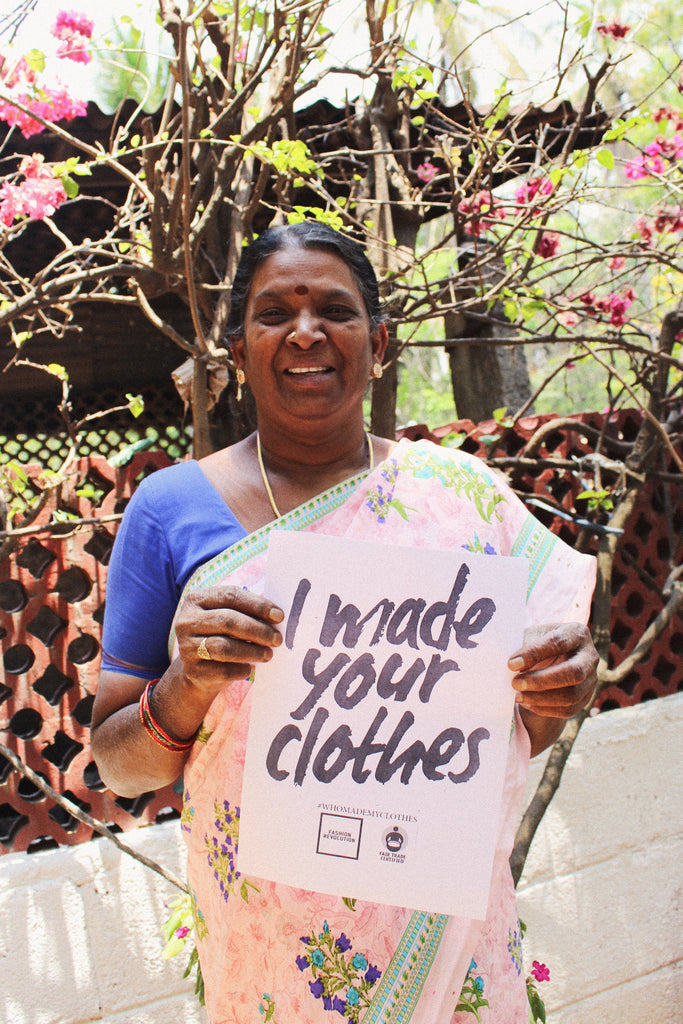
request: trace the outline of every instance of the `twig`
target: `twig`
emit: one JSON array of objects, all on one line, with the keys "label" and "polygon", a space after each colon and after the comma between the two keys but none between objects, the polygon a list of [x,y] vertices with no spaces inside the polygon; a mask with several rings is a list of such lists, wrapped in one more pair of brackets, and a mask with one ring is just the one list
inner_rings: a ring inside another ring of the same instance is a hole
[{"label": "twig", "polygon": [[12,750],[0,742],[0,754],[10,761],[16,770],[23,776],[28,779],[57,804],[78,820],[111,841],[117,848],[157,873],[183,892],[188,892],[187,885],[173,873],[153,860],[140,853],[120,840],[117,835],[102,822],[90,816],[69,799],[58,793],[39,775],[26,765]]}]

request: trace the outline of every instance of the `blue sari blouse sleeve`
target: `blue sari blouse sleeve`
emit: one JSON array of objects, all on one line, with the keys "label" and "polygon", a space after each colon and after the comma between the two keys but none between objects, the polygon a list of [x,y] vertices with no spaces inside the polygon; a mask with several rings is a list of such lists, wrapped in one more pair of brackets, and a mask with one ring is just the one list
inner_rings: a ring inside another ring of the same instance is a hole
[{"label": "blue sari blouse sleeve", "polygon": [[201,564],[245,536],[245,531],[196,462],[189,461],[155,472],[140,484],[127,507],[113,546],[108,571],[104,620],[102,668],[149,678],[159,677],[168,667],[168,636],[182,590],[187,580]]}]

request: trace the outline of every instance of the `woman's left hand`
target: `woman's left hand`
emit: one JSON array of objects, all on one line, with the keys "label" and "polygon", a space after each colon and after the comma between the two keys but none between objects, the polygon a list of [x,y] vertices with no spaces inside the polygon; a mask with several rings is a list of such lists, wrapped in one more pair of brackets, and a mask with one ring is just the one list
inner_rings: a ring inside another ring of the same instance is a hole
[{"label": "woman's left hand", "polygon": [[539,716],[566,720],[585,708],[597,683],[598,654],[593,644],[588,628],[577,623],[539,625],[525,630],[523,646],[508,659],[508,667],[517,673],[511,683],[518,693],[517,700],[521,707]]}]

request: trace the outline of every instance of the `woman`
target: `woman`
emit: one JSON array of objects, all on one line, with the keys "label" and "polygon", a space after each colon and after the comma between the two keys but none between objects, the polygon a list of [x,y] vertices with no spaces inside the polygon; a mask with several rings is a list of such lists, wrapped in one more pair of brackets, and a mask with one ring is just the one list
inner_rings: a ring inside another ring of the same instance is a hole
[{"label": "woman", "polygon": [[[93,713],[92,747],[104,782],[120,795],[135,795],[184,777],[185,799],[182,824],[188,843],[188,871],[211,1024],[245,1024],[263,1017],[281,1024],[314,1024],[331,1020],[435,1023],[468,1020],[474,1007],[482,1020],[507,1024],[528,1019],[513,889],[508,864],[528,758],[554,742],[567,718],[585,706],[594,686],[597,657],[585,627],[594,575],[593,560],[573,551],[534,521],[511,491],[476,459],[426,443],[394,442],[365,434],[361,402],[369,379],[380,374],[387,341],[374,272],[359,246],[328,228],[308,223],[266,231],[244,254],[234,282],[229,330],[238,382],[250,384],[257,408],[258,432],[221,452],[156,473],[137,490],[119,530],[110,566],[102,675]],[[262,593],[267,535],[273,523],[291,528],[419,547],[458,548],[527,556],[532,568],[523,647],[509,659],[518,701],[509,749],[502,819],[486,923],[340,899],[238,875],[235,862],[252,667],[272,659],[285,613]],[[175,647],[166,647],[175,609]],[[489,500],[471,501],[472,489]]]}]

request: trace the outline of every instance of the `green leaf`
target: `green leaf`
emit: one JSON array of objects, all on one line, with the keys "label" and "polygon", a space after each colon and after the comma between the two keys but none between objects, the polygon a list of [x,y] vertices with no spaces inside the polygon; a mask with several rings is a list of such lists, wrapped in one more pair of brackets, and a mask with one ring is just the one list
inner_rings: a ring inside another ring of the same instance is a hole
[{"label": "green leaf", "polygon": [[24,59],[31,69],[36,72],[41,73],[45,70],[46,64],[45,55],[41,50],[34,48],[24,54]]},{"label": "green leaf", "polygon": [[139,417],[144,410],[144,400],[141,394],[135,395],[127,392],[126,397],[128,403],[128,407],[130,411],[135,418]]},{"label": "green leaf", "polygon": [[60,179],[66,194],[69,199],[75,199],[79,192],[79,186],[69,174],[63,174]]},{"label": "green leaf", "polygon": [[601,148],[596,152],[596,158],[599,164],[609,170],[614,170],[614,155],[609,149]]},{"label": "green leaf", "polygon": [[162,952],[162,958],[165,960],[169,959],[175,956],[183,950],[185,946],[185,939],[182,939],[174,935],[166,945]]}]

